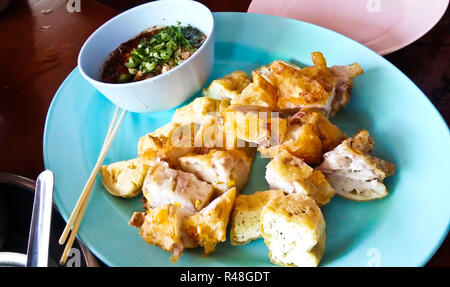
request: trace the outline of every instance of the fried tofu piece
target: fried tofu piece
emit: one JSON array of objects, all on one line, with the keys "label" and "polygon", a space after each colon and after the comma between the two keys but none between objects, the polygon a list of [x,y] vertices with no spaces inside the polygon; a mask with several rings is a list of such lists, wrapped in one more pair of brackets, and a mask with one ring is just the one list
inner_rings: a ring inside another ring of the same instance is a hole
[{"label": "fried tofu piece", "polygon": [[188,123],[192,122],[198,124],[202,124],[205,120],[209,120],[209,117],[216,118],[220,115],[221,112],[227,108],[230,104],[230,99],[216,99],[208,97],[197,97],[194,101],[187,105],[183,107],[176,110],[173,116],[172,121],[174,123],[181,124]]},{"label": "fried tofu piece", "polygon": [[258,149],[265,157],[273,158],[284,150],[297,157],[302,159],[306,163],[310,165],[315,165],[320,164],[323,154],[337,146],[343,140],[347,138],[345,134],[340,131],[338,127],[332,124],[322,113],[312,110],[305,110],[299,112],[288,119],[288,124],[284,138],[281,145],[273,145],[269,147],[258,147]]},{"label": "fried tofu piece", "polygon": [[191,122],[190,123],[180,124],[171,122],[153,132],[141,137],[138,143],[138,154],[140,158],[151,159],[158,157],[168,162],[172,165],[177,163],[178,158],[194,151],[194,147],[195,135],[199,128],[199,125]]},{"label": "fried tofu piece", "polygon": [[279,117],[278,113],[273,113],[269,111],[242,111],[229,109],[222,115],[223,129],[227,137],[232,138],[237,138],[249,142],[263,146],[268,146],[275,145],[282,142],[286,131],[287,123],[286,119]]},{"label": "fried tofu piece", "polygon": [[327,204],[335,194],[335,190],[331,186],[321,171],[315,170],[300,159],[290,154],[286,151],[283,151],[273,159],[272,159],[266,167],[266,173],[265,177],[267,181],[272,189],[280,189],[287,193],[301,193],[309,196],[314,199],[319,206],[323,206]]},{"label": "fried tofu piece", "polygon": [[313,108],[322,111],[326,116],[335,114],[340,108],[348,103],[349,99],[349,92],[352,87],[352,79],[363,72],[360,66],[355,63],[348,68],[340,67],[332,69],[328,68],[324,56],[319,52],[313,52],[312,55],[313,66],[300,68],[290,63],[283,61],[275,61],[268,65],[260,68],[257,71],[270,83],[278,89],[278,98],[277,103],[278,109],[288,111],[296,112],[300,109],[307,108]]},{"label": "fried tofu piece", "polygon": [[188,236],[184,227],[184,219],[191,214],[178,206],[170,204],[155,208],[150,208],[145,212],[134,212],[129,222],[129,225],[140,228],[139,235],[148,243],[158,246],[168,252],[172,252],[171,261],[176,262],[182,255],[185,248],[193,248],[198,245]]},{"label": "fried tofu piece", "polygon": [[256,151],[256,144],[246,142],[242,139],[238,138],[235,132],[231,131],[226,132],[223,125],[223,119],[211,119],[202,123],[196,134],[195,139],[195,147],[194,154],[203,154],[207,153],[212,150],[237,150],[244,151],[249,157],[254,158]]},{"label": "fried tofu piece", "polygon": [[258,73],[254,70],[252,73],[252,82],[244,89],[240,95],[234,97],[231,101],[231,105],[236,106],[241,106],[254,108],[259,107],[268,108],[269,110],[273,110],[277,109],[277,89],[273,86]]},{"label": "fried tofu piece", "polygon": [[217,99],[221,99],[226,98],[233,99],[240,94],[244,89],[246,87],[250,84],[250,80],[246,72],[240,71],[235,71],[230,74],[222,78],[214,80],[207,88],[203,90],[203,95],[206,96]]},{"label": "fried tofu piece", "polygon": [[269,256],[272,263],[283,266],[314,267],[318,265],[321,259],[325,249],[325,240],[326,236],[325,229],[326,226],[324,218],[320,209],[313,199],[303,194],[297,193],[292,193],[285,196],[273,197],[263,209],[261,213],[261,232],[265,242],[269,250]]},{"label": "fried tofu piece", "polygon": [[207,206],[199,212],[187,218],[184,223],[186,231],[192,239],[204,248],[204,256],[206,256],[214,251],[217,243],[226,241],[226,231],[231,211],[233,207],[236,195],[236,188],[233,187],[215,199]]},{"label": "fried tofu piece", "polygon": [[106,190],[112,195],[127,198],[134,197],[141,193],[143,183],[148,170],[148,164],[146,160],[139,158],[129,160],[116,162],[108,165],[103,165],[100,169],[100,174],[102,179],[102,183]]},{"label": "fried tofu piece", "polygon": [[215,99],[207,97],[199,97],[189,104],[177,110],[173,117],[172,122],[179,124],[182,124],[188,122],[193,122],[196,124],[194,140],[195,153],[204,153],[213,148],[224,148],[235,145],[232,143],[227,143],[226,138],[223,131],[222,126],[219,122],[222,113],[230,104],[230,99]]},{"label": "fried tofu piece", "polygon": [[248,243],[261,237],[260,224],[260,215],[263,208],[274,196],[284,196],[284,192],[281,190],[268,190],[266,191],[258,191],[250,195],[239,195],[236,199],[235,205],[232,214],[232,219],[230,235],[231,243],[233,245],[242,245]]},{"label": "fried tofu piece", "polygon": [[289,119],[291,124],[296,124],[309,125],[313,127],[319,136],[321,140],[322,144],[322,148],[324,152],[330,151],[334,148],[345,139],[348,137],[343,133],[340,130],[337,126],[331,123],[329,119],[325,117],[322,113],[312,111],[304,110],[296,114]]},{"label": "fried tofu piece", "polygon": [[262,146],[257,147],[259,152],[266,157],[273,158],[284,150],[286,150],[290,153],[302,159],[307,163],[312,165],[320,163],[321,158],[323,151],[321,140],[319,136],[313,127],[309,125],[290,125],[287,129],[284,140],[281,145],[277,145],[266,148]]},{"label": "fried tofu piece", "polygon": [[205,153],[213,149],[233,149],[238,146],[245,147],[245,142],[238,143],[237,137],[228,136],[225,132],[223,126],[221,122],[221,118],[216,118],[210,117],[201,124],[195,137],[195,153],[200,154]]},{"label": "fried tofu piece", "polygon": [[221,194],[225,192],[230,188],[235,186],[238,192],[243,189],[247,181],[251,169],[252,159],[244,150],[212,150],[207,153],[199,155],[189,155],[179,158],[179,165],[183,170],[194,174],[200,179],[213,185],[217,191]]},{"label": "fried tofu piece", "polygon": [[330,72],[335,75],[338,79],[335,89],[335,95],[332,104],[330,114],[333,116],[342,108],[348,104],[350,100],[350,92],[353,87],[353,78],[363,74],[363,70],[358,63],[354,63],[347,66],[333,66],[330,68]]},{"label": "fried tofu piece", "polygon": [[279,93],[278,102],[279,109],[286,110],[292,110],[297,111],[302,108],[315,108],[323,110],[327,115],[330,111],[334,93],[334,88],[337,83],[337,78],[329,73],[326,64],[326,62],[321,53],[317,52],[311,54],[314,65],[302,69],[284,61],[275,61],[259,71],[265,76],[268,81],[278,88]]},{"label": "fried tofu piece", "polygon": [[374,140],[366,130],[360,130],[353,137],[344,141],[333,150],[325,154],[323,163],[317,169],[322,171],[326,176],[335,190],[337,194],[348,199],[359,201],[364,201],[382,198],[389,194],[383,182],[385,178],[395,173],[395,165],[391,163],[373,156],[372,152],[374,145]]},{"label": "fried tofu piece", "polygon": [[214,190],[212,185],[198,179],[194,174],[169,168],[167,163],[159,161],[154,161],[149,164],[148,172],[143,185],[143,192],[147,205],[151,207],[159,207],[168,204],[174,204],[192,212],[198,211],[208,204],[210,200]]}]

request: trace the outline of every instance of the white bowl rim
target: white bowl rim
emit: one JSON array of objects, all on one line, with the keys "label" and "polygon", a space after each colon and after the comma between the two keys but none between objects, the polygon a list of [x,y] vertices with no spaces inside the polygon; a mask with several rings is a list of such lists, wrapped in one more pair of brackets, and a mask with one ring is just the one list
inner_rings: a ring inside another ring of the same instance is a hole
[{"label": "white bowl rim", "polygon": [[[213,15],[210,9],[203,4],[199,2],[195,1],[179,0],[159,0],[139,5],[123,12],[117,15],[106,22],[96,29],[88,38],[83,45],[80,51],[78,56],[77,63],[80,73],[88,80],[97,84],[109,87],[130,87],[147,83],[155,81],[159,79],[164,78],[177,71],[182,67],[188,62],[193,59],[197,57],[198,55],[210,41],[214,41],[211,36],[214,34],[215,27],[215,23]],[[133,12],[135,10],[140,9],[144,6],[150,6],[162,1],[166,2],[187,2],[196,3],[193,5],[197,5],[204,8],[208,11],[212,24],[211,28],[205,42],[201,45],[199,49],[194,52],[187,60],[164,73],[158,75],[154,77],[134,82],[124,83],[108,83],[97,80],[89,76],[84,72],[82,67],[80,63],[81,55],[85,53],[86,45],[97,32],[103,27],[123,16]]]}]

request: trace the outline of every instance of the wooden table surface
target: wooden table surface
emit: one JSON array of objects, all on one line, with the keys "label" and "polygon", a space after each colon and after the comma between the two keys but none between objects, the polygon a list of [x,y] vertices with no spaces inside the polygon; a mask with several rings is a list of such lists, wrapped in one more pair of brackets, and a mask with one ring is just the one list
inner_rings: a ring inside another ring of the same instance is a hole
[{"label": "wooden table surface", "polygon": [[[13,173],[32,178],[36,178],[40,171],[44,169],[42,151],[42,137],[46,113],[53,96],[64,79],[76,66],[77,55],[84,41],[94,30],[106,21],[122,11],[145,1],[137,0],[124,1],[116,0],[81,0],[81,12],[68,13],[65,0],[28,0],[14,0],[0,15],[0,147],[2,153],[0,157],[0,171]],[[416,83],[435,105],[448,124],[450,119],[450,19],[448,10],[443,18],[431,31],[414,43],[385,57]],[[217,1],[201,1],[213,11],[246,11],[251,0]],[[443,244],[430,261],[427,266],[450,266],[450,240],[448,235]],[[53,9],[47,14],[41,12],[47,9]]]}]

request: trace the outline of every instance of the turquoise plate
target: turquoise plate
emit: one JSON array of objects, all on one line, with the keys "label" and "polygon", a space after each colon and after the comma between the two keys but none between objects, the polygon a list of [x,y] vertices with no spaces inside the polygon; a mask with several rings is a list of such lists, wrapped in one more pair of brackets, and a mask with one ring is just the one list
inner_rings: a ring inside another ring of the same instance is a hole
[{"label": "turquoise plate", "polygon": [[[233,13],[216,13],[216,48],[213,72],[208,82],[239,69],[250,73],[252,69],[277,59],[287,60],[302,65],[311,65],[310,52],[322,51],[329,65],[346,65],[357,61],[366,72],[355,80],[351,103],[331,120],[350,136],[360,129],[367,129],[376,140],[375,154],[395,163],[398,169],[396,174],[385,181],[391,194],[385,199],[369,202],[355,202],[336,197],[323,209],[327,224],[327,245],[321,266],[423,266],[440,245],[448,231],[450,215],[450,137],[447,125],[422,92],[399,70],[379,55],[354,41],[324,28],[294,20],[265,15]],[[67,220],[96,161],[115,107],[88,83],[76,68],[67,78],[56,93],[47,116],[44,137],[44,159],[46,168],[54,171],[56,179],[54,199],[63,217]],[[207,258],[201,257],[201,249],[188,250],[176,264],[170,264],[169,254],[154,246],[146,244],[140,237],[137,229],[127,224],[133,211],[142,210],[141,198],[123,199],[111,196],[102,186],[98,176],[78,236],[102,261],[111,266],[271,266],[263,239],[240,247],[233,247],[228,242],[218,245],[217,250]],[[149,114],[127,114],[116,138],[104,162],[106,163],[137,157],[137,142],[141,136],[169,122],[174,110]],[[268,188],[263,176],[267,160],[257,157],[244,194]]]}]

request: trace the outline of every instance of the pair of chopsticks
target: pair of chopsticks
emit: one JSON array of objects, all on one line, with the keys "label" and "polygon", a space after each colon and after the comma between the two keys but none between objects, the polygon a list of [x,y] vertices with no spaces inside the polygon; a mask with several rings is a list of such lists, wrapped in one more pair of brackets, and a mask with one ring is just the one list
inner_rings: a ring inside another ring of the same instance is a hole
[{"label": "pair of chopsticks", "polygon": [[[127,111],[123,110],[118,119],[117,118],[120,110],[118,106],[115,111],[112,119],[100,153],[95,166],[91,173],[89,178],[85,185],[74,209],[65,227],[59,240],[59,244],[64,245],[66,242],[66,245],[60,260],[60,264],[64,265],[66,262],[77,233],[93,187],[99,170],[114,139],[125,115]],[[70,237],[68,237],[70,231]]]}]

